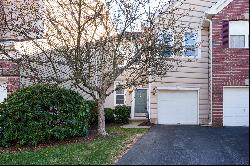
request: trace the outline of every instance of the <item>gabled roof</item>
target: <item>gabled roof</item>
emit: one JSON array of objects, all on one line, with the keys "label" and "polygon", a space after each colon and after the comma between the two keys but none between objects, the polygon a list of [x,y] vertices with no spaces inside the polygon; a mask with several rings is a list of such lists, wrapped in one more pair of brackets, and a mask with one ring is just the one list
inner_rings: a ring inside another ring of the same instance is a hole
[{"label": "gabled roof", "polygon": [[230,3],[234,0],[219,0],[218,2],[207,11],[206,12],[207,15],[214,15],[218,13],[222,10],[228,5],[230,4],[228,3]]}]

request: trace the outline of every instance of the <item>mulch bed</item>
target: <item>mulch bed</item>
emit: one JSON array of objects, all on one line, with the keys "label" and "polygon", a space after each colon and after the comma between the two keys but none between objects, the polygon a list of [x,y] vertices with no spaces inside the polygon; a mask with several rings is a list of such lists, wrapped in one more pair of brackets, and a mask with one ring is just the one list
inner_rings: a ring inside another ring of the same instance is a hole
[{"label": "mulch bed", "polygon": [[146,121],[145,121],[141,123],[137,126],[154,126],[154,124],[150,122]]},{"label": "mulch bed", "polygon": [[0,147],[0,153],[6,152],[10,152],[12,153],[27,150],[38,150],[43,148],[56,146],[60,145],[76,143],[85,142],[89,142],[101,136],[98,135],[98,134],[96,129],[91,129],[90,128],[89,133],[86,137],[79,137],[69,138],[59,141],[61,140],[54,141],[50,141],[47,143],[43,143],[36,146],[26,145],[25,146],[13,145],[9,147]]},{"label": "mulch bed", "polygon": [[[77,143],[84,142],[90,142],[97,138],[101,138],[102,137],[98,135],[97,126],[96,124],[95,126],[91,126],[89,130],[89,134],[87,136],[83,137],[78,137],[68,138],[60,141],[60,140],[53,140],[46,143],[42,143],[37,145],[38,146],[26,145],[22,146],[18,145],[13,145],[9,147],[0,147],[0,153],[8,152],[12,153],[29,150],[33,151],[34,150],[38,150],[43,148],[56,146],[60,145]],[[118,127],[121,125],[113,124],[108,124],[107,126],[106,124],[106,128],[113,127],[117,126]]]}]

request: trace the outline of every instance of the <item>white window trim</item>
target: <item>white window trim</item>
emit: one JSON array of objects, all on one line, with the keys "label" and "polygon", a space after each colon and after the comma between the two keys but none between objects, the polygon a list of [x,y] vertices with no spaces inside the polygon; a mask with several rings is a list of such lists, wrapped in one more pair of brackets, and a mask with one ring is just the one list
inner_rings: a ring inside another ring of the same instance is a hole
[{"label": "white window trim", "polygon": [[[233,26],[231,25],[233,24],[230,25],[230,23],[235,22],[248,22],[249,25],[249,21],[242,21],[238,20],[240,21],[229,21],[229,48],[237,49],[248,48],[249,48],[249,31],[247,35],[247,32],[242,32],[241,34],[237,34],[237,33],[231,31],[230,26]],[[237,48],[231,47],[231,35],[242,35],[243,36],[244,34],[245,38],[245,47],[241,47]]]},{"label": "white window trim", "polygon": [[[123,50],[125,54],[125,56],[124,54],[125,60],[124,59],[123,64],[118,64],[118,68],[122,68],[122,67],[126,66],[127,63],[126,56],[129,56],[127,54],[127,50]],[[120,45],[118,49],[124,49],[123,46],[124,45]]]},{"label": "white window trim", "polygon": [[190,57],[186,56],[185,55],[184,50],[183,53],[182,58],[185,59],[197,59],[201,58],[201,46],[202,48],[201,39],[201,29],[200,29],[196,31],[189,30],[191,31],[185,31],[183,35],[183,40],[184,38],[183,43],[183,47],[185,47],[185,33],[188,32],[196,32],[197,34],[197,42],[199,45],[198,49],[197,47],[198,51],[198,55],[196,56],[188,56]]},{"label": "white window trim", "polygon": [[[130,46],[126,46],[125,55],[124,54],[125,60],[124,58],[123,64],[119,64],[118,67],[119,68],[125,67],[127,64],[129,59],[133,58],[129,56],[132,56],[130,55],[134,56],[136,51],[135,50],[135,44],[133,43],[131,43]],[[134,65],[135,67],[139,65]]]},{"label": "white window trim", "polygon": [[[4,93],[0,93],[0,95],[3,99],[7,98],[8,93],[7,84],[7,78],[3,77],[5,78],[1,78],[0,76],[0,92],[3,91],[7,92],[3,94]],[[2,102],[4,101],[0,101],[0,103]]]},{"label": "white window trim", "polygon": [[[174,30],[169,29],[171,30],[167,30],[163,33],[165,33],[170,34],[172,35],[172,39],[174,39],[170,42],[170,46],[171,44],[173,46],[175,41],[174,38],[175,40],[175,35],[173,31]],[[159,32],[162,33],[164,32],[162,31]]]},{"label": "white window trim", "polygon": [[[116,104],[116,95],[117,97],[116,91],[115,90],[117,85],[124,85],[125,83],[121,81],[115,81],[114,84],[114,106],[122,105],[126,105],[126,89],[124,89],[124,94],[123,92],[124,98],[124,104]],[[119,94],[117,95],[122,95],[123,94]]]},{"label": "white window trim", "polygon": [[[140,63],[139,65],[137,64],[133,64],[132,67],[139,68],[140,67]],[[131,46],[134,50],[136,48],[134,43],[131,43]],[[136,53],[138,52],[136,51],[132,53],[134,57],[135,53]],[[140,47],[142,46],[138,45],[140,51],[141,48]],[[129,53],[127,52],[126,56],[129,56]],[[133,58],[131,57],[127,58],[131,60]],[[128,62],[126,59],[125,65],[127,65],[127,61]],[[123,65],[123,67],[124,67],[124,66]]]}]

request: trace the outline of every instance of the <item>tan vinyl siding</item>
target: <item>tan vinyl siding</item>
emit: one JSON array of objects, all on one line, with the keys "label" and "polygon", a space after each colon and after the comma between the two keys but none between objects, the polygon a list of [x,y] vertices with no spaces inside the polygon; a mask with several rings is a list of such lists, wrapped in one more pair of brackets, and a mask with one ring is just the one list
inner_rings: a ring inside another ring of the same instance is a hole
[{"label": "tan vinyl siding", "polygon": [[[204,26],[205,11],[217,2],[217,0],[195,0],[197,1],[190,0],[186,0],[181,6],[177,6],[180,12],[186,11],[190,8],[189,16],[183,16],[178,25],[183,23],[187,25],[188,23],[192,23],[190,28],[200,31],[201,40],[201,44],[200,48],[201,50],[201,55],[198,59],[187,58],[183,58],[181,65],[174,71],[170,72],[163,78],[152,84],[152,89],[160,87],[169,87],[192,88],[199,88],[199,118],[200,124],[205,124],[209,123],[210,106],[209,101],[210,103],[209,92],[209,69],[210,71],[209,64],[210,63],[209,56],[209,49],[210,51],[209,44],[209,28]],[[151,92],[151,117],[152,121],[157,123],[158,114],[157,113],[157,92],[154,96]],[[167,23],[166,16],[162,16],[159,20],[159,26],[162,26],[162,24]]]},{"label": "tan vinyl siding", "polygon": [[[205,124],[208,123],[209,113],[210,108],[209,107],[209,96],[208,91],[209,77],[208,73],[209,73],[208,61],[209,63],[208,54],[209,46],[208,41],[202,39],[204,38],[208,38],[209,33],[205,30],[202,30],[201,37],[203,43],[201,48],[202,52],[200,58],[196,60],[192,60],[192,62],[187,62],[185,57],[181,65],[181,67],[178,67],[177,70],[173,72],[169,72],[163,79],[158,82],[152,84],[153,87],[177,87],[175,86],[188,88],[189,87],[196,88],[200,88],[199,93],[199,119],[201,124]],[[151,100],[151,118],[156,118],[157,120],[157,93],[156,95],[152,95]]]}]

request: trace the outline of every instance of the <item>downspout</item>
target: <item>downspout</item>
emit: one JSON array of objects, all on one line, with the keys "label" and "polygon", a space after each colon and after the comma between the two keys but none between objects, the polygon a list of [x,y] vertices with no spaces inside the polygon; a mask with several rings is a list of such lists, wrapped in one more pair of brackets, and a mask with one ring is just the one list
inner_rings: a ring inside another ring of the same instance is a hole
[{"label": "downspout", "polygon": [[150,75],[150,78],[148,79],[150,79],[149,82],[148,95],[148,107],[149,121],[151,118],[151,81],[150,83],[151,79],[150,80],[151,77]]},{"label": "downspout", "polygon": [[210,89],[211,87],[210,92],[210,112],[211,116],[210,117],[210,121],[208,125],[208,126],[212,126],[213,114],[213,108],[212,103],[213,105],[212,97],[212,93],[213,87],[212,80],[213,76],[212,78],[213,60],[213,49],[212,45],[213,47],[212,43],[213,45],[212,38],[213,40],[212,32],[213,34],[212,25],[212,21],[209,19],[204,19],[209,22],[210,25],[209,26],[210,42],[209,46],[210,44]]}]

